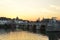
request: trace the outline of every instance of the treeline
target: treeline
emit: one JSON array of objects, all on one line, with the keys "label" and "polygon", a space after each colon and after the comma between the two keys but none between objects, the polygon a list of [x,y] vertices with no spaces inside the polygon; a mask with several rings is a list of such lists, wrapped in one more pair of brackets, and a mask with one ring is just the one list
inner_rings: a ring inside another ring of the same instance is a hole
[{"label": "treeline", "polygon": [[0,17],[0,20],[13,20],[10,18],[4,17]]}]

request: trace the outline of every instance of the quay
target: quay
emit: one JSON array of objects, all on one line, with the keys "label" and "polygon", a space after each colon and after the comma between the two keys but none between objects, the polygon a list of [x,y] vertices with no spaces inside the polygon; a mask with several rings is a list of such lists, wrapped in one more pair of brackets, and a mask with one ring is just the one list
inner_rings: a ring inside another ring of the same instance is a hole
[{"label": "quay", "polygon": [[[56,28],[54,29],[55,31],[60,31],[59,27],[60,28],[60,21],[55,19],[55,17],[53,17],[52,19],[44,19],[40,21],[39,19],[37,21],[31,21],[30,23],[29,21],[20,19],[17,16],[15,19],[7,19],[7,18],[4,18],[2,17],[2,18],[0,18],[0,29],[4,28],[6,30],[8,29],[8,30],[12,30],[12,31],[21,29],[25,31],[34,32],[34,33],[44,33],[45,34],[45,31],[49,31],[49,29],[51,29],[51,31],[53,30],[52,27],[51,28],[49,28],[49,24],[50,26],[54,26]],[[56,30],[55,29],[56,29]]]}]

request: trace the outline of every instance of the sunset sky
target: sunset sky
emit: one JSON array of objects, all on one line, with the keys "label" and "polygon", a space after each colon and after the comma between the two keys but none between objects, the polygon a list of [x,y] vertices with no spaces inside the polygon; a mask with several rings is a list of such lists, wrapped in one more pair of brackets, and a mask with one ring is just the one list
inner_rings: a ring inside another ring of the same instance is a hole
[{"label": "sunset sky", "polygon": [[39,18],[43,19],[42,18],[44,17],[45,18],[57,17],[57,19],[60,19],[60,0],[0,0],[0,17],[5,17],[14,18],[18,16],[20,18],[26,20],[35,20]]}]

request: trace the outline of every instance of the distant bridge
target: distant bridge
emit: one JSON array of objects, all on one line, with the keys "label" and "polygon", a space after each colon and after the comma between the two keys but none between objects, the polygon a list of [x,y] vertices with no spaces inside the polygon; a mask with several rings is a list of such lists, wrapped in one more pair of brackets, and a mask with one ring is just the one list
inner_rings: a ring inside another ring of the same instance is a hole
[{"label": "distant bridge", "polygon": [[24,23],[16,24],[16,28],[19,28],[24,30],[33,32],[40,33],[40,32],[40,28],[44,28],[41,30],[42,32],[44,30],[45,32],[45,28],[46,24],[44,23],[39,23],[41,22],[37,23]]}]

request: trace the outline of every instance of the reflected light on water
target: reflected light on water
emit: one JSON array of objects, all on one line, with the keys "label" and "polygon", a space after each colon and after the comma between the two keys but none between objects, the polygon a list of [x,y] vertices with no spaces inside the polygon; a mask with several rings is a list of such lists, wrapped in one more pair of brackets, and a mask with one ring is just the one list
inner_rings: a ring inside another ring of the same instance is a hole
[{"label": "reflected light on water", "polygon": [[49,39],[45,36],[39,35],[41,34],[36,34],[24,31],[18,31],[14,32],[11,32],[7,34],[6,34],[1,35],[0,33],[0,40],[47,40]]}]

